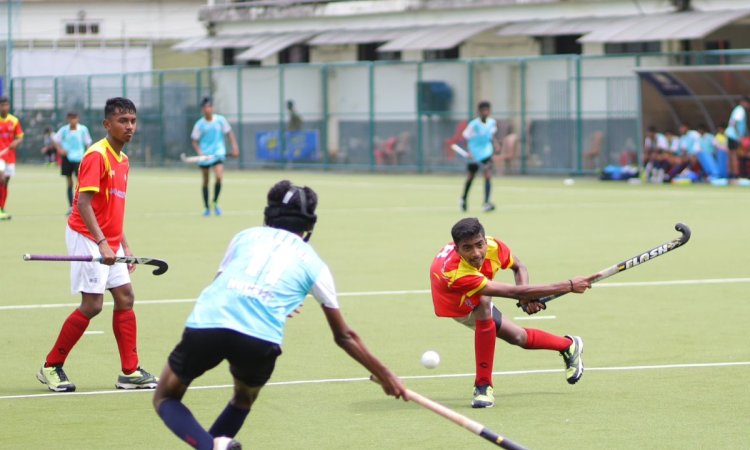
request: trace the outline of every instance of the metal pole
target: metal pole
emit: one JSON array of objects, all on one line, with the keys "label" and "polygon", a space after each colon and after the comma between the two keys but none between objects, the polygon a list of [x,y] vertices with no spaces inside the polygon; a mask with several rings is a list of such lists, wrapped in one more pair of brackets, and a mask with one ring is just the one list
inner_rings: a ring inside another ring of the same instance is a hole
[{"label": "metal pole", "polygon": [[369,62],[368,70],[369,74],[368,81],[369,85],[368,90],[368,97],[369,107],[368,111],[369,129],[369,159],[370,171],[374,170],[376,161],[375,160],[375,105],[374,78],[374,62]]},{"label": "metal pole", "polygon": [[285,103],[284,99],[285,95],[284,70],[283,64],[279,64],[279,69],[279,140],[281,152],[280,164],[284,164],[286,157],[287,150],[286,133],[286,129],[284,119],[284,115]]},{"label": "metal pole", "polygon": [[237,137],[239,150],[238,163],[239,169],[244,167],[243,159],[244,155],[244,141],[243,118],[243,102],[242,79],[242,66],[237,66],[237,131],[238,129]]},{"label": "metal pole", "polygon": [[417,149],[417,166],[419,172],[424,172],[424,153],[423,126],[422,105],[423,101],[422,96],[422,92],[423,64],[421,61],[417,63],[417,131],[418,138]]},{"label": "metal pole", "polygon": [[526,102],[527,92],[526,74],[527,66],[526,60],[521,60],[519,68],[520,86],[520,144],[521,148],[520,163],[521,163],[520,172],[525,175],[527,172],[527,156],[528,152],[527,145],[527,128],[526,124],[527,120]]},{"label": "metal pole", "polygon": [[10,88],[10,81],[12,77],[12,49],[13,45],[12,32],[12,16],[13,8],[12,6],[13,0],[7,0],[7,26],[6,49],[6,65],[5,76],[6,74],[5,86],[9,88],[8,97],[12,100],[13,92]]},{"label": "metal pole", "polygon": [[324,170],[329,168],[328,132],[329,110],[328,87],[329,65],[323,66],[321,75],[322,79],[322,117],[321,140],[321,147]]},{"label": "metal pole", "polygon": [[580,55],[576,55],[575,63],[576,65],[576,173],[578,174],[582,173],[583,163],[583,132],[582,89],[582,58]]}]

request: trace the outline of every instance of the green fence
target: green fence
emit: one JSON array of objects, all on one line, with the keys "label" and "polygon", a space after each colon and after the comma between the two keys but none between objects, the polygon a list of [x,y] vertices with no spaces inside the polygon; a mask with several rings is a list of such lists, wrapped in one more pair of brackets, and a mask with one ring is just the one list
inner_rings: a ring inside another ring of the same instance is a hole
[{"label": "green fence", "polygon": [[[750,62],[750,51],[718,52],[608,56],[558,56],[426,62],[396,62],[284,65],[268,67],[239,66],[113,75],[14,78],[11,83],[12,111],[21,118],[27,137],[19,154],[23,161],[39,160],[43,128],[62,126],[67,110],[78,110],[95,137],[101,135],[102,108],[107,97],[128,96],[138,107],[139,130],[127,151],[133,162],[148,166],[179,164],[179,154],[192,152],[189,135],[195,121],[200,117],[200,101],[205,95],[214,98],[215,112],[227,116],[240,143],[241,157],[228,163],[242,167],[294,167],[383,171],[460,171],[463,166],[449,146],[460,139],[460,131],[480,100],[491,101],[506,156],[496,162],[505,173],[539,174],[548,173],[591,173],[608,164],[616,164],[639,152],[641,137],[637,68],[683,65],[738,64]],[[286,101],[292,100],[303,120],[302,131],[287,131]]]}]

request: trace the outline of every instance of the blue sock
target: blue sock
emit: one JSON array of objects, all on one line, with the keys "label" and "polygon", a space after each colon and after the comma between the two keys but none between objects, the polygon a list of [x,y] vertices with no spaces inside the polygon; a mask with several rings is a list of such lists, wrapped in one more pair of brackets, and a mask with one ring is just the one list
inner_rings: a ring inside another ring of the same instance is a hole
[{"label": "blue sock", "polygon": [[186,406],[183,405],[180,401],[172,399],[166,399],[159,405],[158,413],[168,428],[181,439],[193,447],[199,450],[213,450],[213,437],[203,429]]},{"label": "blue sock", "polygon": [[209,434],[215,437],[223,436],[232,437],[236,436],[243,424],[250,410],[241,409],[234,406],[230,403],[228,403],[224,410],[216,420],[210,429]]}]

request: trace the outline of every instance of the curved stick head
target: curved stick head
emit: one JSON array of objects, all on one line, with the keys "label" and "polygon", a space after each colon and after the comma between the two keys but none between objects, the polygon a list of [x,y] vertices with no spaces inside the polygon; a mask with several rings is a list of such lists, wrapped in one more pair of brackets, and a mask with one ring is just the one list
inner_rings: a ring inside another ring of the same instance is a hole
[{"label": "curved stick head", "polygon": [[154,275],[161,275],[165,273],[168,269],[168,264],[164,261],[153,261],[150,263],[158,267],[155,268],[152,273]]},{"label": "curved stick head", "polygon": [[682,244],[684,244],[688,242],[691,236],[691,231],[689,227],[685,224],[683,223],[678,223],[675,225],[675,229],[680,232],[682,236],[680,239]]}]

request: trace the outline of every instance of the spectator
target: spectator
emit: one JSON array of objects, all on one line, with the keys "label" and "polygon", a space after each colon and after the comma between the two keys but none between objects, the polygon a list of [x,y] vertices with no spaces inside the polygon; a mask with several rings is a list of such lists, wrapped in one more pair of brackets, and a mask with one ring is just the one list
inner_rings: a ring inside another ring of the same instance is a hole
[{"label": "spectator", "polygon": [[289,114],[289,118],[286,131],[293,132],[301,131],[303,121],[301,117],[297,112],[295,108],[294,103],[291,99],[286,102],[287,109]]},{"label": "spectator", "polygon": [[743,138],[748,136],[747,112],[750,107],[750,97],[744,95],[739,102],[731,112],[726,130],[727,142],[729,154],[729,178],[737,178],[740,173],[738,151]]}]

